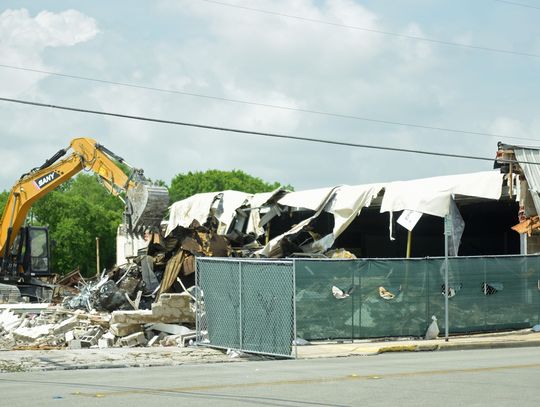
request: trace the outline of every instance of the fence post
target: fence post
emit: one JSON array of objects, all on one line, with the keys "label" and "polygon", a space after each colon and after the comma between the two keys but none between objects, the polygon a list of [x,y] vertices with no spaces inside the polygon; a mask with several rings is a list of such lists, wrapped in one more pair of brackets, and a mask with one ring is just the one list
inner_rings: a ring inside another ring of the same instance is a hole
[{"label": "fence post", "polygon": [[243,336],[242,315],[242,262],[240,261],[238,262],[239,266],[239,341],[240,349],[243,349]]},{"label": "fence post", "polygon": [[200,300],[200,286],[199,265],[197,257],[195,257],[195,286],[199,289],[196,289],[195,313],[196,319],[195,317],[196,329],[196,345],[198,345],[201,341],[199,314],[200,312],[199,306]]},{"label": "fence post", "polygon": [[298,351],[297,335],[296,312],[296,261],[294,258],[292,261],[292,278],[293,288],[292,286],[293,292],[293,333],[294,353],[294,357],[298,359],[298,354],[297,349]]},{"label": "fence post", "polygon": [[449,338],[449,321],[448,300],[449,290],[448,283],[449,285],[448,272],[448,254],[449,256],[448,245],[449,235],[451,232],[451,226],[450,221],[451,223],[450,215],[445,215],[444,222],[444,226],[445,248],[444,252],[445,252],[444,264],[445,276],[445,294],[444,292],[445,300],[445,341],[448,342]]}]

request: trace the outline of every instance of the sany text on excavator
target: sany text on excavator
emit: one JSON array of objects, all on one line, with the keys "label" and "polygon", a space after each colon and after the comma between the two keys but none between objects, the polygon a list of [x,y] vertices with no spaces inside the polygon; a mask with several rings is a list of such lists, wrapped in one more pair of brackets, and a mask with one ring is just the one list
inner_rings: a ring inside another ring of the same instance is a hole
[{"label": "sany text on excavator", "polygon": [[49,240],[47,227],[25,226],[26,218],[33,204],[45,195],[83,170],[89,170],[97,174],[106,188],[113,194],[122,198],[119,194],[125,193],[125,205],[124,220],[130,233],[142,233],[145,229],[158,227],[169,204],[168,188],[154,186],[145,179],[142,170],[129,167],[132,174],[126,175],[117,163],[127,165],[122,158],[90,138],[74,138],[69,147],[59,151],[42,165],[21,176],[11,190],[0,223],[0,283],[17,285],[22,294],[34,300],[40,299],[44,286],[37,277],[51,275]]}]

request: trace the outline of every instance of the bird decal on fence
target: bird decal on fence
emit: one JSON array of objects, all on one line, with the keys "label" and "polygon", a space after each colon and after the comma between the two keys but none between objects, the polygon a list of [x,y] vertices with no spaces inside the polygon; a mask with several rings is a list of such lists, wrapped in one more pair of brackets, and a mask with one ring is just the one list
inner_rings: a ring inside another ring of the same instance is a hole
[{"label": "bird decal on fence", "polygon": [[384,299],[387,300],[393,299],[396,296],[387,290],[382,286],[380,286],[379,289],[379,296]]},{"label": "bird decal on fence", "polygon": [[354,290],[354,286],[352,286],[347,290],[345,291],[341,289],[336,286],[332,286],[332,292],[333,296],[337,299],[344,299],[350,296]]}]

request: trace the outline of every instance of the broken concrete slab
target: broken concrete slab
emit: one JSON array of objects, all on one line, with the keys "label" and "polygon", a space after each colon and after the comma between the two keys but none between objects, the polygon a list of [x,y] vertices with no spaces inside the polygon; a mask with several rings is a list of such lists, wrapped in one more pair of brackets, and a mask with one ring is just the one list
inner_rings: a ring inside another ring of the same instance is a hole
[{"label": "broken concrete slab", "polygon": [[146,336],[145,338],[144,332],[138,332],[119,339],[119,341],[118,341],[121,346],[130,347],[142,346],[146,345],[147,341]]},{"label": "broken concrete slab", "polygon": [[103,349],[110,348],[112,347],[114,343],[113,339],[101,337],[98,341],[98,343],[97,345],[99,349]]},{"label": "broken concrete slab", "polygon": [[115,337],[124,337],[132,334],[138,332],[142,331],[142,326],[143,325],[139,324],[119,323],[115,323],[110,325],[109,332]]},{"label": "broken concrete slab", "polygon": [[50,324],[40,325],[32,327],[20,327],[12,331],[14,339],[22,341],[30,342],[35,340],[41,337],[49,334],[54,325]]},{"label": "broken concrete slab", "polygon": [[111,326],[121,324],[127,325],[130,324],[143,324],[147,323],[158,322],[157,318],[153,314],[151,310],[132,310],[130,311],[115,311],[111,314],[111,318],[110,322]]},{"label": "broken concrete slab", "polygon": [[161,295],[158,301],[152,305],[152,312],[157,317],[159,322],[170,323],[195,323],[195,316],[190,306],[191,298],[189,294],[185,293],[166,293]]},{"label": "broken concrete slab", "polygon": [[90,342],[81,340],[79,339],[72,339],[68,344],[68,348],[71,349],[77,349],[90,348],[90,347],[92,344]]},{"label": "broken concrete slab", "polygon": [[60,322],[53,326],[52,331],[53,335],[60,335],[72,330],[79,324],[79,321],[76,315],[66,319]]},{"label": "broken concrete slab", "polygon": [[178,294],[174,294],[162,294],[158,302],[154,303],[151,310],[142,310],[116,311],[112,312],[110,324],[136,324],[159,323],[195,323],[195,316],[190,306],[191,297],[187,293]]},{"label": "broken concrete slab", "polygon": [[10,310],[6,309],[0,313],[0,331],[4,330],[8,332],[16,328],[21,324],[22,320],[20,317]]}]

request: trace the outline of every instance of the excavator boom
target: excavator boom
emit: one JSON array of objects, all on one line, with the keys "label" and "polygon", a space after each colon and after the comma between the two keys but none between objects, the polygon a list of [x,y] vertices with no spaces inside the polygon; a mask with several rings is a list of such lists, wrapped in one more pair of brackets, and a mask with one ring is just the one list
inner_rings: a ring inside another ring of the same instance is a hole
[{"label": "excavator boom", "polygon": [[[144,178],[142,170],[132,169],[131,175],[126,175],[119,165],[125,164],[123,159],[90,138],[76,138],[71,141],[69,148],[60,150],[40,167],[34,169],[21,177],[11,190],[0,223],[0,256],[6,257],[33,204],[45,195],[83,170],[92,171],[99,176],[106,188],[115,195],[126,192],[126,213],[128,228],[135,233],[142,233],[144,229],[158,226],[169,204],[168,190],[164,187],[153,186]],[[71,155],[65,156],[71,149]]]}]

